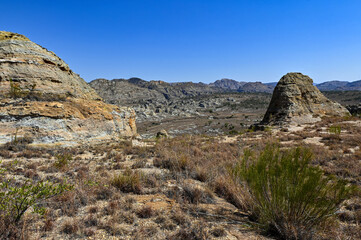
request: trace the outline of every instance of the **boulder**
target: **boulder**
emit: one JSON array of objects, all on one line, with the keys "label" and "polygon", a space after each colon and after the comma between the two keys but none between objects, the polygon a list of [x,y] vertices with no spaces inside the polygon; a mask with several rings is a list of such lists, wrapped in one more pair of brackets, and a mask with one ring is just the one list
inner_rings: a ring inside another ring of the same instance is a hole
[{"label": "boulder", "polygon": [[162,129],[161,131],[157,132],[156,137],[157,138],[168,138],[169,136],[166,130]]},{"label": "boulder", "polygon": [[347,108],[352,115],[357,116],[361,116],[361,104],[357,104],[359,105],[351,105],[347,106]]}]

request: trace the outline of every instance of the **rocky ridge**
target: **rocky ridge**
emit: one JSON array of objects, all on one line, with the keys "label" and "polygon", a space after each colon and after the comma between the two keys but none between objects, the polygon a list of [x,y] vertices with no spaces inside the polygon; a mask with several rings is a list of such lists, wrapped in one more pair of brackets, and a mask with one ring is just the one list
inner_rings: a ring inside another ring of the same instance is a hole
[{"label": "rocky ridge", "polygon": [[202,116],[202,112],[207,110],[221,109],[224,105],[242,104],[238,102],[234,102],[233,96],[224,97],[220,95],[231,92],[270,93],[274,87],[257,82],[253,83],[239,82],[229,79],[225,79],[219,80],[212,84],[197,83],[189,82],[169,83],[162,81],[146,81],[139,78],[132,78],[128,79],[115,79],[111,80],[103,79],[95,79],[88,84],[108,103],[115,104],[119,106],[130,106],[135,109],[137,116],[137,121],[141,122],[148,121],[155,121],[170,118]]},{"label": "rocky ridge", "polygon": [[104,103],[97,93],[78,75],[73,72],[66,63],[53,53],[31,41],[23,35],[8,32],[0,31],[0,144],[8,142],[23,136],[33,139],[35,144],[51,143],[72,144],[89,142],[97,140],[116,139],[120,136],[132,136],[136,135],[135,114],[133,109],[126,107],[122,108]]},{"label": "rocky ridge", "polygon": [[115,80],[97,79],[89,83],[89,84],[106,102],[120,106],[130,106],[134,108],[139,122],[151,120],[158,120],[166,118],[198,116],[197,109],[203,109],[207,107],[208,103],[202,103],[194,100],[194,98],[223,92],[223,90],[218,88],[212,87],[202,83],[168,83],[161,81],[147,81],[137,78],[132,78],[130,79],[113,79]]},{"label": "rocky ridge", "polygon": [[344,116],[350,114],[347,109],[339,104],[328,99],[313,85],[313,80],[309,77],[300,73],[288,73],[281,78],[274,90],[272,98],[266,113],[260,124],[273,125],[281,125],[287,123],[295,123],[300,124],[314,122],[321,120],[321,117],[328,116]]},{"label": "rocky ridge", "polygon": [[239,82],[235,80],[231,79],[224,78],[220,80],[217,80],[209,85],[224,89],[234,91],[236,91],[244,85],[247,83],[245,82]]},{"label": "rocky ridge", "polygon": [[361,91],[361,80],[359,80],[357,81],[349,82],[345,81],[329,81],[319,84],[316,85],[319,90],[324,91]]}]

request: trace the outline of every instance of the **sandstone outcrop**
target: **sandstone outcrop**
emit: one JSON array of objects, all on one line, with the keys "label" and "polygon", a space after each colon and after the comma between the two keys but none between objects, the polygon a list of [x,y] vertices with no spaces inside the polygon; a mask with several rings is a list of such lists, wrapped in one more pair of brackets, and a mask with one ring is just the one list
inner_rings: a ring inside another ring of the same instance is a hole
[{"label": "sandstone outcrop", "polygon": [[128,137],[136,135],[135,116],[134,110],[127,107],[119,107],[104,103],[101,98],[80,76],[74,73],[64,61],[48,50],[32,42],[22,35],[13,33],[0,31],[0,144],[11,141],[15,133],[17,137],[28,136],[34,139],[34,143],[48,143],[73,144],[108,139],[117,139],[121,136]]},{"label": "sandstone outcrop", "polygon": [[344,116],[350,114],[347,109],[339,104],[328,99],[313,85],[313,80],[309,77],[300,73],[289,73],[281,78],[274,90],[270,104],[264,117],[260,125],[281,125],[287,123],[295,123],[299,124],[315,122],[321,120],[321,117],[328,116]]}]

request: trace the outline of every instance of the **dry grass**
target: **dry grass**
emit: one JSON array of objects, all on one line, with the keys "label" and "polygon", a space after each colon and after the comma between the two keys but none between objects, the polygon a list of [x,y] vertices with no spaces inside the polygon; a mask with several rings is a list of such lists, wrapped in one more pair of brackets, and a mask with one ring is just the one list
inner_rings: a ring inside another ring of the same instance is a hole
[{"label": "dry grass", "polygon": [[[104,143],[97,145],[63,149],[59,148],[49,149],[34,148],[27,144],[17,147],[0,147],[0,168],[6,169],[6,173],[2,175],[0,179],[17,178],[20,184],[27,179],[60,182],[64,179],[74,185],[74,189],[43,203],[47,210],[46,216],[38,216],[29,212],[27,226],[39,226],[27,229],[33,239],[70,238],[87,238],[99,239],[99,234],[105,234],[106,238],[155,239],[198,239],[227,238],[232,234],[241,236],[245,232],[258,239],[268,239],[244,227],[241,223],[248,223],[250,219],[235,213],[239,211],[247,213],[247,194],[241,186],[234,183],[228,173],[228,168],[241,158],[244,148],[250,148],[257,152],[261,151],[269,141],[289,141],[285,147],[301,144],[304,139],[317,136],[323,138],[322,142],[325,146],[308,145],[314,153],[313,164],[321,166],[327,174],[333,174],[361,186],[361,150],[356,148],[360,143],[360,129],[345,123],[343,119],[326,119],[322,123],[307,127],[304,131],[294,132],[282,131],[276,136],[268,132],[249,132],[237,137],[235,142],[220,141],[220,139],[201,136],[183,136],[171,139],[162,139],[153,147],[133,147],[130,140],[119,143]],[[355,196],[350,203],[346,202],[338,220],[343,222],[340,228],[338,223],[328,223],[321,232],[320,238],[327,239],[334,235],[341,239],[356,239],[360,238],[361,201],[359,196]],[[58,159],[56,155],[69,153],[73,158],[61,167],[56,167]],[[329,126],[338,124],[341,128],[339,139],[333,138],[327,130]],[[10,227],[6,231],[13,229],[15,234],[23,232],[23,226]],[[0,226],[6,226],[6,222],[0,220]]]},{"label": "dry grass", "polygon": [[131,192],[135,193],[139,193],[138,194],[142,192],[142,177],[140,173],[135,171],[134,173],[131,169],[126,169],[124,172],[117,175],[114,175],[112,179],[110,180],[110,184],[118,189],[123,192],[127,193]]}]

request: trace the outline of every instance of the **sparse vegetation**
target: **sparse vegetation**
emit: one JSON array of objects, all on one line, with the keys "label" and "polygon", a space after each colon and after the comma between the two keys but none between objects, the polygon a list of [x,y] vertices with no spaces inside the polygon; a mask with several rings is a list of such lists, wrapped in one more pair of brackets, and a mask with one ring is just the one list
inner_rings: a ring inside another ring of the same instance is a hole
[{"label": "sparse vegetation", "polygon": [[[156,239],[165,237],[169,239],[187,237],[203,239],[214,238],[226,238],[230,235],[268,239],[270,232],[278,232],[271,227],[272,221],[261,221],[260,210],[254,206],[255,201],[244,179],[235,180],[233,175],[229,174],[229,169],[244,156],[243,149],[252,149],[253,154],[249,159],[249,165],[255,164],[260,154],[269,142],[278,140],[282,150],[277,150],[281,159],[283,150],[292,152],[295,146],[305,145],[304,141],[316,137],[323,145],[307,144],[314,156],[307,166],[320,167],[326,176],[334,175],[333,180],[335,184],[340,178],[360,187],[361,179],[361,166],[359,162],[361,151],[357,148],[361,140],[359,136],[360,128],[349,120],[339,119],[324,119],[321,123],[298,130],[279,131],[275,136],[274,130],[249,132],[236,136],[215,137],[191,135],[164,139],[143,141],[149,146],[137,146],[129,141],[123,141],[119,143],[105,143],[77,148],[39,148],[19,141],[15,144],[2,146],[0,150],[1,160],[0,164],[1,180],[6,181],[16,178],[16,187],[27,182],[36,183],[41,181],[61,184],[64,178],[75,187],[68,191],[34,205],[41,207],[45,210],[44,216],[34,213],[31,206],[16,224],[10,217],[2,217],[1,224],[11,224],[2,231],[2,235],[29,238],[48,238],[52,236],[59,238],[99,238],[99,234],[108,238],[143,238],[151,236]],[[341,204],[341,209],[321,223],[313,225],[312,233],[315,238],[324,240],[336,237],[340,239],[359,239],[360,199],[357,194]],[[341,127],[342,131],[338,138],[328,131],[332,125]],[[263,227],[269,231],[263,236],[257,231],[250,229],[250,225]],[[234,123],[229,122],[228,128],[233,125],[237,129]]]}]

